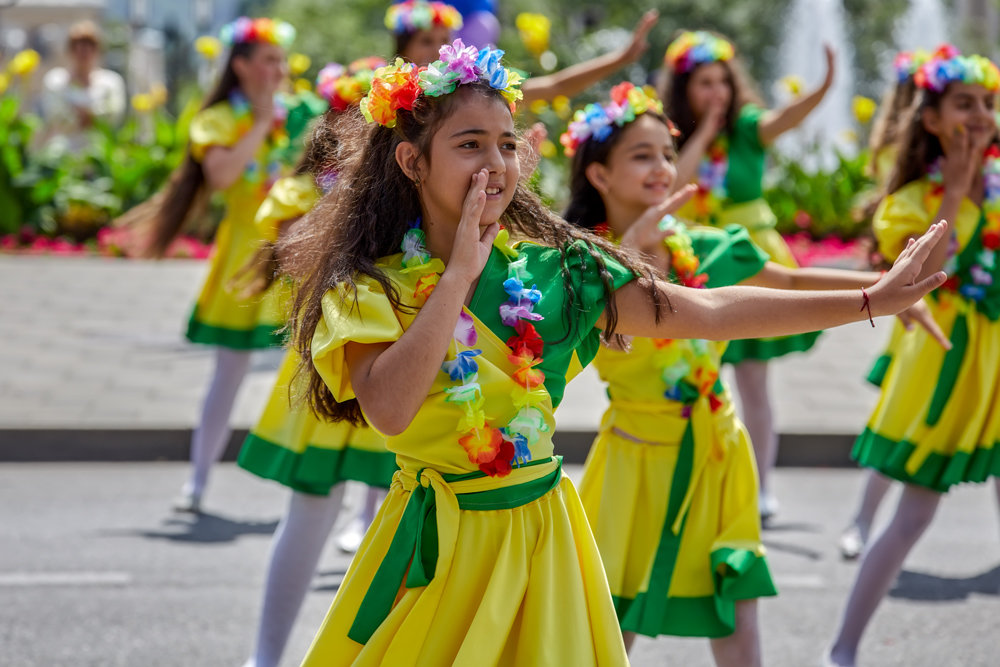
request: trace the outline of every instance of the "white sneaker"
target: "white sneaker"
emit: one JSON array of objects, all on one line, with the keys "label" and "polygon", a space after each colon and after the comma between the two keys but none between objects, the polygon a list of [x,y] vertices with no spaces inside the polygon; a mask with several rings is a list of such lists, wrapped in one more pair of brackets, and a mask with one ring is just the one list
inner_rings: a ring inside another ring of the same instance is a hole
[{"label": "white sneaker", "polygon": [[356,553],[364,537],[365,533],[361,520],[355,519],[348,524],[343,531],[336,536],[335,541],[338,548],[343,552],[352,554]]},{"label": "white sneaker", "polygon": [[197,514],[201,513],[201,493],[196,493],[186,488],[181,490],[181,494],[172,502],[173,511]]},{"label": "white sneaker", "polygon": [[779,507],[778,499],[769,493],[761,493],[759,497],[759,512],[762,523],[766,522],[773,518],[778,513]]},{"label": "white sneaker", "polygon": [[839,539],[838,544],[841,555],[844,560],[854,560],[860,557],[865,547],[866,541],[857,525],[851,524],[841,535]]}]

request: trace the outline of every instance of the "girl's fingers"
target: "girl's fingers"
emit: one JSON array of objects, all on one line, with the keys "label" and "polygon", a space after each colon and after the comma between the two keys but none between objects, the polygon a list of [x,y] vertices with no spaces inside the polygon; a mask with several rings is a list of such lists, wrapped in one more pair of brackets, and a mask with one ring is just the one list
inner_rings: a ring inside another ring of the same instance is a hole
[{"label": "girl's fingers", "polygon": [[693,184],[687,184],[668,198],[660,205],[665,213],[672,213],[680,208],[694,195],[698,188]]},{"label": "girl's fingers", "polygon": [[471,185],[464,204],[462,218],[459,224],[473,222],[478,228],[478,222],[485,204],[485,189],[488,177],[487,169],[483,169],[473,175]]},{"label": "girl's fingers", "polygon": [[926,308],[915,308],[910,309],[907,313],[909,321],[907,328],[912,330],[912,323],[915,322],[925,329],[931,337],[941,345],[946,350],[951,349],[952,345],[936,321]]},{"label": "girl's fingers", "polygon": [[480,241],[487,246],[491,246],[500,230],[500,225],[497,223],[491,223],[483,232],[482,236],[480,237]]}]

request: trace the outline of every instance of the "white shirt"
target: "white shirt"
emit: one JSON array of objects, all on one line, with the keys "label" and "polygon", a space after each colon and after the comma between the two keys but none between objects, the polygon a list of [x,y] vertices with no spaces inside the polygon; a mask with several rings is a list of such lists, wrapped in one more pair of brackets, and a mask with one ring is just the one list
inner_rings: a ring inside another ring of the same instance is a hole
[{"label": "white shirt", "polygon": [[43,78],[42,113],[45,123],[45,133],[50,139],[58,134],[67,138],[71,145],[81,145],[89,128],[81,126],[76,109],[87,111],[97,120],[114,125],[122,120],[126,107],[125,83],[120,75],[110,70],[96,69],[90,73],[89,86],[84,87],[72,80],[70,72],[66,68],[56,67],[47,72]]}]

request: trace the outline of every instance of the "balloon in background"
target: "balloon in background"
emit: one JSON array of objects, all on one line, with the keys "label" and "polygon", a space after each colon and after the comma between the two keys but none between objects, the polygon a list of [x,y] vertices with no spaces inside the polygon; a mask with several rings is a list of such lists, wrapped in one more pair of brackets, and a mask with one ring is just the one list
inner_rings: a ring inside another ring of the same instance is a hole
[{"label": "balloon in background", "polygon": [[470,14],[465,14],[463,18],[463,26],[456,35],[461,38],[465,44],[472,45],[478,48],[493,46],[497,43],[500,32],[500,24],[496,16],[488,11],[477,11]]}]

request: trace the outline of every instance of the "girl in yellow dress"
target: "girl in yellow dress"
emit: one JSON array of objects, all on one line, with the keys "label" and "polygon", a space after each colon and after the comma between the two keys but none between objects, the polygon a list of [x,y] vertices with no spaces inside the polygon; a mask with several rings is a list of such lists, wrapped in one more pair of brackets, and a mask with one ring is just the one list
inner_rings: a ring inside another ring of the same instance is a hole
[{"label": "girl in yellow dress", "polygon": [[340,588],[304,664],[467,665],[624,665],[627,660],[603,567],[577,495],[552,454],[553,408],[560,402],[570,366],[590,362],[600,344],[600,327],[641,336],[683,338],[789,334],[857,320],[865,303],[877,314],[905,308],[942,281],[940,274],[911,285],[929,246],[945,232],[942,224],[909,248],[889,273],[871,289],[801,294],[750,287],[692,290],[655,280],[634,256],[553,216],[521,182],[511,104],[518,99],[518,76],[503,67],[497,50],[465,48],[456,43],[425,71],[404,63],[378,70],[361,108],[368,125],[337,128],[347,162],[339,186],[305,217],[317,236],[299,240],[293,274],[303,280],[293,311],[295,345],[304,358],[311,405],[337,421],[365,421],[382,434],[401,467]]},{"label": "girl in yellow dress", "polygon": [[913,546],[929,525],[943,494],[956,484],[994,479],[1000,494],[1000,411],[996,410],[1000,396],[1000,264],[995,260],[1000,243],[1000,151],[994,114],[1000,74],[994,63],[979,56],[934,57],[916,71],[915,82],[920,91],[906,126],[887,196],[875,214],[874,226],[881,254],[892,260],[906,245],[907,239],[922,234],[935,219],[951,220],[953,233],[937,242],[925,264],[924,273],[943,269],[950,277],[928,300],[933,315],[953,345],[946,352],[918,330],[901,339],[883,382],[881,396],[865,430],[854,446],[853,457],[861,464],[905,484],[892,520],[865,552],[828,659],[833,665],[854,666],[862,634]]},{"label": "girl in yellow dress", "polygon": [[[264,588],[263,603],[253,653],[244,667],[277,667],[307,593],[328,536],[342,506],[345,482],[351,480],[368,485],[371,494],[379,495],[379,489],[387,489],[397,468],[381,437],[369,428],[319,419],[309,408],[295,373],[302,360],[294,350],[288,350],[261,418],[243,443],[238,462],[246,470],[289,487],[292,491],[288,509],[275,532]],[[329,121],[319,124],[294,175],[277,180],[258,211],[256,221],[258,235],[265,245],[262,255],[273,254],[274,244],[335,185],[337,142]],[[320,71],[315,91],[329,104],[331,122],[335,115],[354,109],[367,91],[375,68],[386,65],[378,58],[363,58],[345,67],[332,62]],[[267,284],[278,261],[259,262],[271,272],[261,283]]]},{"label": "girl in yellow dress", "polygon": [[189,320],[186,337],[192,342],[214,346],[216,364],[197,427],[192,435],[190,476],[174,506],[178,510],[198,512],[211,467],[222,455],[230,435],[228,421],[237,392],[248,369],[251,350],[282,344],[284,317],[280,307],[281,295],[273,291],[254,299],[244,299],[227,287],[254,253],[259,241],[253,218],[273,182],[287,173],[294,158],[287,126],[288,112],[286,100],[277,93],[287,76],[286,49],[295,37],[294,27],[280,20],[240,18],[223,28],[222,39],[232,46],[222,76],[191,123],[189,151],[163,193],[127,214],[126,218],[149,223],[151,230],[147,251],[151,256],[162,256],[171,242],[213,191],[221,193],[226,211],[217,231],[208,273]]},{"label": "girl in yellow dress", "polygon": [[[797,266],[789,248],[775,228],[776,217],[762,196],[766,148],[784,133],[798,126],[822,100],[834,80],[834,53],[828,46],[825,51],[827,69],[823,84],[779,109],[763,109],[728,40],[712,33],[684,31],[668,47],[665,58],[668,76],[660,93],[668,114],[678,127],[680,154],[677,163],[679,183],[696,183],[699,191],[677,216],[696,223],[718,225],[739,224],[747,228],[754,243],[769,254],[772,261],[791,267]],[[808,351],[815,342],[818,332],[803,336],[735,341],[728,346],[724,361],[733,364],[744,420],[754,446],[761,488],[760,509],[765,520],[777,512],[777,502],[769,488],[769,475],[777,458],[778,440],[774,427],[767,375],[769,360],[794,352]]]},{"label": "girl in yellow dress", "polygon": [[[756,476],[751,445],[718,372],[725,344],[701,340],[632,338],[629,351],[602,346],[594,361],[612,399],[585,467],[580,494],[606,570],[627,647],[638,633],[654,637],[660,634],[709,637],[717,665],[760,665],[755,598],[775,594],[760,536]],[[568,221],[601,231],[655,258],[664,277],[689,287],[715,287],[740,283],[806,289],[849,287],[877,282],[879,273],[814,269],[792,269],[769,261],[739,225],[687,229],[666,213],[695,188],[668,198],[675,179],[673,126],[662,113],[662,105],[651,93],[624,83],[612,89],[610,102],[580,110],[560,140],[573,160]]]}]

